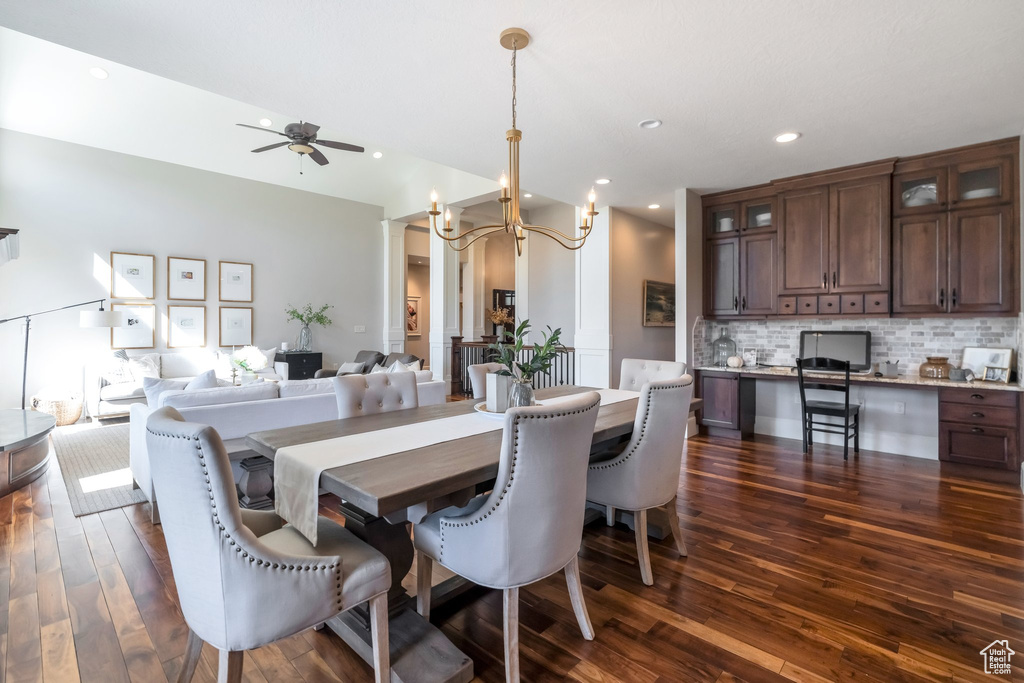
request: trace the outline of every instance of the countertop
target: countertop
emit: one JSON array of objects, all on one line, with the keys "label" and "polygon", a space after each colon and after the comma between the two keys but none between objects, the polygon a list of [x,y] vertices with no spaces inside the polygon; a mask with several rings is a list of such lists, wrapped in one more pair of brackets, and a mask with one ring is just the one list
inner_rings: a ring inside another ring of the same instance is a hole
[{"label": "countertop", "polygon": [[44,413],[31,410],[5,409],[0,411],[0,450],[14,450],[35,441],[49,433],[56,425],[56,420],[54,416]]},{"label": "countertop", "polygon": [[[977,380],[969,382],[956,382],[946,379],[935,379],[925,378],[915,375],[900,375],[896,377],[877,377],[872,373],[851,373],[851,383],[925,387],[994,390],[1020,392],[1024,391],[1024,387],[1014,383],[989,382]],[[797,379],[796,368],[787,366],[727,368],[710,366],[696,367],[695,371],[724,372],[756,377],[759,376],[783,379]],[[835,373],[805,372],[805,377],[815,379],[842,379],[842,375]]]}]

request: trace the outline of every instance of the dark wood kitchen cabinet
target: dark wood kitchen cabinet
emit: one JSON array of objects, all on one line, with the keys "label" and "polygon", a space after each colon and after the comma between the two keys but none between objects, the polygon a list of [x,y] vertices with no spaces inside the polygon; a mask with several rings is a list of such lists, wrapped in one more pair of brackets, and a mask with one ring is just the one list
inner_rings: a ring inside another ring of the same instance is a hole
[{"label": "dark wood kitchen cabinet", "polygon": [[967,209],[1013,203],[1016,195],[1016,160],[1018,155],[1019,139],[1014,138],[900,159],[893,174],[893,214],[899,216],[929,213],[954,209]]},{"label": "dark wood kitchen cabinet", "polygon": [[830,217],[829,222],[830,274],[829,291],[838,294],[889,291],[890,281],[890,176],[886,174],[838,183],[831,186],[829,198]]},{"label": "dark wood kitchen cabinet", "polygon": [[706,244],[705,273],[705,310],[708,316],[721,317],[737,316],[740,311],[739,238],[733,238],[708,240]]},{"label": "dark wood kitchen cabinet", "polygon": [[739,241],[740,265],[739,271],[740,279],[740,313],[744,315],[774,315],[777,310],[776,283],[777,279],[776,268],[776,235],[772,233],[752,235],[744,235]]},{"label": "dark wood kitchen cabinet", "polygon": [[741,377],[739,372],[700,371],[698,384],[699,396],[703,401],[700,423],[704,431],[712,435],[740,438],[751,435],[754,429],[755,393],[755,384],[753,379]]},{"label": "dark wood kitchen cabinet", "polygon": [[807,294],[817,294],[826,291],[829,266],[828,233],[828,186],[793,189],[779,196],[780,218],[779,234],[780,254],[780,272],[779,295]]},{"label": "dark wood kitchen cabinet", "polygon": [[947,295],[949,291],[948,270],[948,243],[947,214],[898,217],[893,223],[893,312],[899,314],[934,314],[947,312]]}]

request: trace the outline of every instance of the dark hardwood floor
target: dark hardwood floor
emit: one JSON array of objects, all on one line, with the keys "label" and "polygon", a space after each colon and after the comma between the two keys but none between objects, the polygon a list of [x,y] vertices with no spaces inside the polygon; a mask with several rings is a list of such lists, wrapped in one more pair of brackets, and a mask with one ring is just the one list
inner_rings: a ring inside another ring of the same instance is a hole
[{"label": "dark hardwood floor", "polygon": [[[679,511],[690,557],[681,560],[669,541],[651,544],[655,586],[646,588],[640,581],[632,533],[625,527],[606,528],[602,521],[585,529],[580,567],[597,639],[589,643],[580,636],[561,575],[521,590],[521,664],[524,680],[638,681],[835,680],[923,681],[986,680],[979,651],[993,640],[1007,638],[1020,653],[1015,672],[1024,671],[1024,508],[1020,492],[1014,485],[977,482],[941,472],[938,462],[867,453],[843,463],[840,451],[821,450],[806,459],[792,441],[732,442],[691,439],[679,488]],[[1,678],[7,681],[174,681],[183,656],[186,632],[161,531],[149,523],[148,504],[74,518],[55,462],[46,478],[0,501],[0,638]],[[370,669],[332,635],[309,631],[244,655],[245,678],[250,681],[370,681]],[[473,658],[479,680],[503,681],[500,593],[478,590],[435,611],[434,620],[458,646]],[[195,681],[214,681],[217,655],[206,647]],[[323,498],[323,510],[330,515],[333,501]]]}]

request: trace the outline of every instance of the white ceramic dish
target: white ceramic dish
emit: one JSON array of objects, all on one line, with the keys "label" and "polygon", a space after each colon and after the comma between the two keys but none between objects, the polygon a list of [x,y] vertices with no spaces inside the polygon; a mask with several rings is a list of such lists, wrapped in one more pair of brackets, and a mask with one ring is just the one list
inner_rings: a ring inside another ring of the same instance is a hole
[{"label": "white ceramic dish", "polygon": [[963,193],[962,198],[964,200],[970,200],[984,198],[993,197],[998,195],[998,188],[982,188],[969,191]]},{"label": "white ceramic dish", "polygon": [[757,227],[761,227],[771,225],[771,213],[763,213],[755,216],[755,223]]}]

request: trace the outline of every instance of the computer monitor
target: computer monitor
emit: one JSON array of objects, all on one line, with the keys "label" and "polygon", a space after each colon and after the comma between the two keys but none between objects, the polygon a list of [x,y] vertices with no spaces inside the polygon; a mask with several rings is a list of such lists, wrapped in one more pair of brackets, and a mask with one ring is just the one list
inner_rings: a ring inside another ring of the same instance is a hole
[{"label": "computer monitor", "polygon": [[801,331],[800,340],[799,358],[804,359],[819,357],[851,362],[851,371],[866,371],[871,369],[871,336],[869,331],[810,331]]}]

